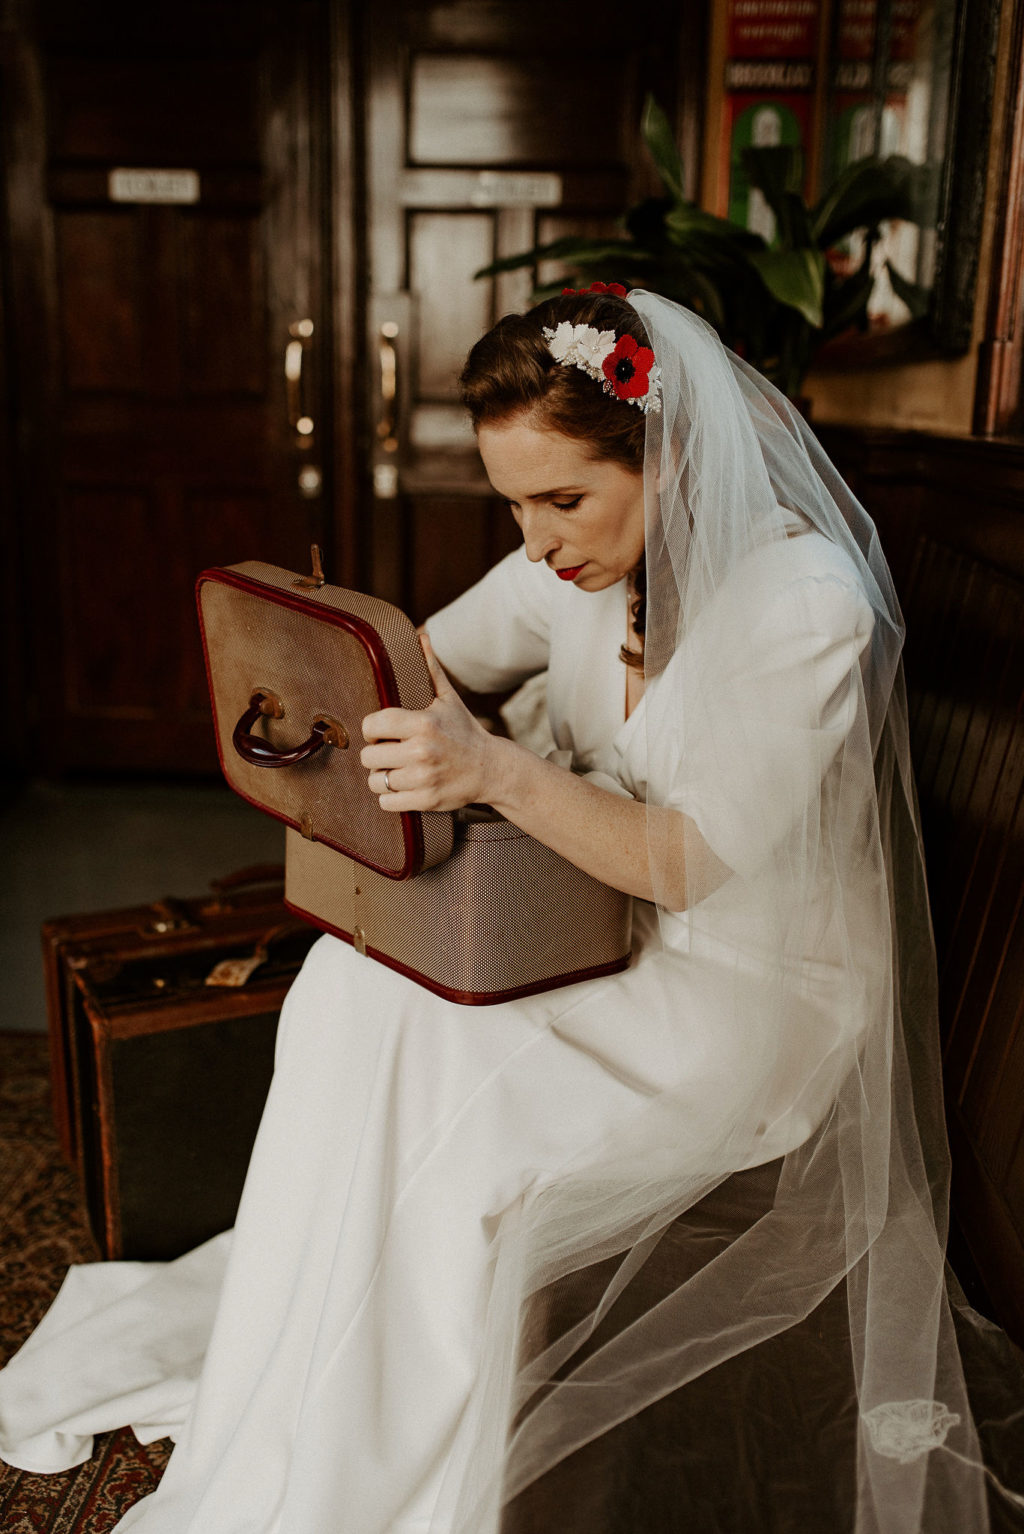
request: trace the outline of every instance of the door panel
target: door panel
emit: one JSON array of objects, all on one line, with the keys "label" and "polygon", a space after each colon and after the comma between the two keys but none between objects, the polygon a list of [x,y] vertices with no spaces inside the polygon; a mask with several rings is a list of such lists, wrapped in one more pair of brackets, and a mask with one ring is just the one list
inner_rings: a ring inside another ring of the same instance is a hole
[{"label": "door panel", "polygon": [[[57,579],[36,591],[37,764],[47,769],[213,771],[217,768],[192,588],[202,565],[256,558],[306,568],[310,541],[329,544],[330,418],[321,343],[331,332],[323,279],[327,225],[323,208],[328,10],[327,0],[257,0],[249,6],[165,0],[129,11],[110,0],[83,9],[68,0],[23,0],[24,22],[16,53],[5,66],[15,138],[25,151],[10,176],[11,271],[22,443],[22,516],[29,566],[56,569]],[[122,201],[110,173],[120,169],[190,172],[199,179],[197,200],[148,201]],[[286,383],[285,353],[300,349],[302,378]]]},{"label": "door panel", "polygon": [[598,0],[581,28],[578,7],[556,0],[504,6],[444,0],[394,0],[373,10],[363,45],[367,64],[367,174],[370,286],[367,348],[373,363],[367,390],[377,423],[389,422],[387,372],[376,365],[384,347],[397,369],[397,420],[373,434],[374,482],[372,585],[420,618],[478,578],[518,537],[507,511],[490,493],[458,395],[456,381],[469,348],[500,314],[527,306],[536,274],[524,270],[477,283],[472,273],[492,261],[563,233],[611,232],[625,206],[659,186],[638,138],[642,101],[648,88],[682,122],[684,99],[681,41],[685,27],[699,77],[703,8],[643,5],[625,28],[619,7]]},{"label": "door panel", "polygon": [[[556,167],[566,164],[605,164],[617,160],[621,142],[621,117],[624,100],[632,99],[633,91],[623,89],[621,58],[608,51],[602,54],[577,46],[570,60],[541,53],[516,57],[489,56],[478,53],[415,52],[410,66],[409,162],[424,165],[510,166],[523,164]],[[586,89],[580,90],[579,71],[586,70]]]}]

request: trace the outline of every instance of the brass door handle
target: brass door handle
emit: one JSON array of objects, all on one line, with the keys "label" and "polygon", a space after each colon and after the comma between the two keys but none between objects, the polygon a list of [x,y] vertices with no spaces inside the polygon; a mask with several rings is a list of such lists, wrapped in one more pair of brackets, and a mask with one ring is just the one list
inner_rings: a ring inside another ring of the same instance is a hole
[{"label": "brass door handle", "polygon": [[290,338],[285,347],[284,366],[288,422],[291,429],[295,431],[303,447],[311,446],[314,430],[314,421],[304,407],[303,394],[303,369],[304,355],[310,344],[314,331],[314,322],[308,318],[293,322],[289,327]]},{"label": "brass door handle", "polygon": [[379,339],[380,389],[382,412],[375,431],[385,453],[396,453],[398,448],[397,423],[398,375],[398,352],[395,341],[399,334],[399,325],[393,321],[385,321],[380,325]]}]

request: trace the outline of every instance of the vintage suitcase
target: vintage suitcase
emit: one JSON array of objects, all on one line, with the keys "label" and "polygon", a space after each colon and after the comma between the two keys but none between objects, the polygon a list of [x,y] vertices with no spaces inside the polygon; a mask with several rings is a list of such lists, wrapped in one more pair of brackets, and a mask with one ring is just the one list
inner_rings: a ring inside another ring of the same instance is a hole
[{"label": "vintage suitcase", "polygon": [[170,1260],[232,1225],[271,1076],[277,1025],[282,1001],[316,934],[277,905],[268,929],[265,910],[258,924],[199,940],[147,951],[70,952],[69,970],[75,994],[71,1016],[73,1091],[81,1177],[93,1232],[104,1257]]},{"label": "vintage suitcase", "polygon": [[625,968],[630,958],[631,898],[602,884],[484,806],[454,814],[395,814],[381,810],[359,759],[362,718],[383,707],[426,708],[435,694],[414,627],[403,613],[383,600],[324,584],[316,550],[310,578],[257,562],[203,572],[197,583],[197,597],[222,769],[236,793],[287,824],[286,899],[289,908],[434,991],[463,1004],[496,1002]]},{"label": "vintage suitcase", "polygon": [[77,995],[72,972],[90,959],[108,952],[160,956],[181,947],[212,947],[236,936],[246,938],[283,920],[284,864],[253,865],[211,882],[209,893],[190,899],[167,898],[148,904],[48,919],[41,928],[54,1118],[64,1157],[76,1164],[78,1158],[72,1064],[73,1030],[71,1023]]}]

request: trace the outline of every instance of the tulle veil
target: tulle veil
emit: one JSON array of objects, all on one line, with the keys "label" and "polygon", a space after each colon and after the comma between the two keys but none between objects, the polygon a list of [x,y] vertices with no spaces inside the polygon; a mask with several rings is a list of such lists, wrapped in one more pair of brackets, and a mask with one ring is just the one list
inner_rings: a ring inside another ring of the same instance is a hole
[{"label": "tulle veil", "polygon": [[[663,943],[712,958],[764,1069],[741,1074],[759,1083],[760,1101],[730,1090],[724,1061],[721,1115],[714,1139],[695,1144],[684,1089],[669,1070],[664,1090],[646,1096],[633,1121],[585,1149],[561,1177],[504,1214],[496,1236],[489,1342],[465,1449],[453,1459],[433,1527],[473,1534],[498,1525],[502,1505],[513,1529],[517,1499],[551,1469],[677,1391],[680,1401],[702,1381],[704,1403],[729,1386],[725,1365],[748,1358],[769,1371],[783,1434],[805,1435],[798,1447],[820,1521],[797,1522],[791,1463],[778,1469],[759,1447],[765,1421],[748,1417],[743,1399],[726,1402],[729,1440],[722,1442],[720,1418],[691,1412],[680,1441],[665,1447],[670,1478],[677,1455],[708,1466],[708,1477],[749,1482],[748,1493],[690,1514],[680,1506],[679,1529],[730,1532],[803,1527],[851,1534],[981,1534],[989,1528],[984,1468],[944,1273],[949,1168],[941,1098],[933,945],[908,743],[901,611],[871,518],[852,495],[795,409],[696,316],[655,294],[632,292],[661,372],[662,409],[646,417],[647,755],[673,784],[663,803],[686,810],[733,876],[719,889],[701,887],[688,858],[649,812],[649,850],[656,890],[678,887],[676,861],[685,857],[687,910],[659,909]],[[763,661],[759,640],[761,617],[776,601],[789,601],[788,560],[801,539],[820,533],[837,553],[836,601],[848,599],[851,579],[870,611],[870,638],[827,697],[796,698]],[[822,1350],[842,1380],[813,1436],[802,1409]],[[769,765],[752,793],[743,765],[752,757]],[[1024,1504],[1008,1487],[995,1492],[1007,1508]],[[578,1527],[563,1506],[559,1526]]]}]

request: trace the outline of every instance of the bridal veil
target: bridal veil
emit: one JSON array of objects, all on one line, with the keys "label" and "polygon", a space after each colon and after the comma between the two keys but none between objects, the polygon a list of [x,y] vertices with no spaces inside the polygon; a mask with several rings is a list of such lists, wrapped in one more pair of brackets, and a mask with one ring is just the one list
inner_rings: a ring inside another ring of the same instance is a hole
[{"label": "bridal veil", "polygon": [[[701,1407],[686,1420],[685,1441],[665,1446],[667,1475],[678,1457],[704,1461],[712,1478],[748,1482],[743,1529],[846,1528],[855,1534],[979,1534],[989,1528],[985,1470],[958,1345],[944,1267],[948,1174],[941,1092],[934,958],[909,748],[900,609],[874,526],[792,406],[691,313],[649,292],[631,293],[661,371],[662,407],[646,416],[647,693],[642,720],[650,772],[648,836],[663,945],[716,966],[721,1005],[739,1015],[750,1058],[733,1070],[725,1058],[715,1136],[696,1139],[683,1059],[630,1120],[585,1150],[566,1174],[504,1214],[497,1234],[487,1362],[472,1404],[477,1423],[472,1459],[452,1465],[437,1522],[470,1534],[546,1472],[675,1392],[727,1393],[728,1441]],[[758,1441],[765,1425],[732,1382],[744,1358],[767,1371],[783,1435],[801,1436],[796,1459],[819,1496],[820,1522],[796,1521],[792,1462],[778,1472]],[[855,601],[865,635],[859,657],[805,672],[765,637],[783,608],[794,647],[816,643],[821,614]],[[699,849],[666,834],[665,806],[683,810],[730,877],[708,888]],[[711,1500],[698,1517],[681,1506],[679,1527],[717,1534],[740,1527]],[[800,576],[799,547],[816,532],[832,546],[828,559]],[[839,1383],[819,1411],[814,1374],[822,1356]],[[689,888],[685,911],[669,909],[683,858]],[[692,1046],[691,1019],[678,1018],[678,1050]],[[1003,1506],[1024,1505],[1003,1487]]]}]

